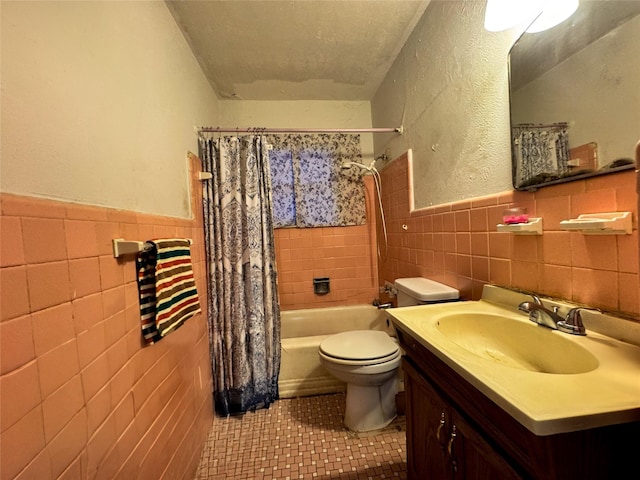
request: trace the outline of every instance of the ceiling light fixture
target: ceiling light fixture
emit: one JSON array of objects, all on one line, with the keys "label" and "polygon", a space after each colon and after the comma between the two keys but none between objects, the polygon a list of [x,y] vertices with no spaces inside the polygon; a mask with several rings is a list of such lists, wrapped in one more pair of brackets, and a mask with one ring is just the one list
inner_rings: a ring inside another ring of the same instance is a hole
[{"label": "ceiling light fixture", "polygon": [[494,32],[502,31],[523,23],[530,24],[526,31],[530,33],[534,33],[549,29],[570,17],[577,9],[579,5],[579,0],[488,0],[485,12],[485,20],[484,25],[486,30]]}]

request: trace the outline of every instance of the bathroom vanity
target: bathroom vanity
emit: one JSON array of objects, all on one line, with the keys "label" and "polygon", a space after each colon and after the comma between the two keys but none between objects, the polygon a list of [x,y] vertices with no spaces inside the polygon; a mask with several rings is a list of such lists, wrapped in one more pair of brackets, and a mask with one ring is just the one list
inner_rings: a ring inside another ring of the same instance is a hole
[{"label": "bathroom vanity", "polygon": [[[640,347],[589,331],[587,337],[579,337],[550,330],[534,324],[514,309],[481,301],[436,306],[410,307],[389,312],[405,355],[403,361],[406,403],[408,479],[416,479],[588,479],[637,478],[640,471],[637,446],[640,434]],[[545,344],[552,364],[534,361],[534,357],[545,353]],[[531,346],[531,351],[507,348],[511,341]],[[501,320],[510,330],[497,344],[494,337],[504,330]],[[479,320],[480,326],[472,326],[473,319]],[[465,332],[472,338],[464,344]],[[562,364],[554,371],[554,363]]]}]

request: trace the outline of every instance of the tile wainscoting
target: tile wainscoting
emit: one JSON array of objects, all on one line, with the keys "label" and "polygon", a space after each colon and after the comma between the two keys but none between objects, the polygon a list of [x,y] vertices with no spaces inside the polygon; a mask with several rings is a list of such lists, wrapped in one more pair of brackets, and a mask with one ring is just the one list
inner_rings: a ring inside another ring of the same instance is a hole
[{"label": "tile wainscoting", "polygon": [[[389,233],[388,253],[380,263],[379,279],[383,283],[400,277],[425,276],[459,289],[464,299],[480,299],[483,284],[489,283],[521,289],[598,307],[604,310],[621,313],[640,321],[640,306],[638,222],[638,210],[635,171],[628,171],[542,188],[535,192],[513,191],[412,211],[410,207],[410,159],[405,154],[382,169],[382,195]],[[588,235],[560,230],[560,220],[574,218],[583,213],[597,213],[614,211],[633,211],[633,233],[629,235]],[[502,211],[513,206],[527,207],[530,216],[543,218],[543,236],[516,235],[497,231],[496,225],[502,222]]]},{"label": "tile wainscoting", "polygon": [[[36,479],[69,478],[193,478],[213,416],[206,312],[204,248],[199,181],[192,182],[194,221],[4,194],[0,196],[2,245],[0,257],[1,427],[1,478]],[[114,259],[111,242],[114,237],[135,240],[175,236],[193,239],[192,260],[203,313],[188,320],[183,326],[153,346],[142,346],[134,257]],[[199,170],[199,159],[191,158],[191,171]]]}]

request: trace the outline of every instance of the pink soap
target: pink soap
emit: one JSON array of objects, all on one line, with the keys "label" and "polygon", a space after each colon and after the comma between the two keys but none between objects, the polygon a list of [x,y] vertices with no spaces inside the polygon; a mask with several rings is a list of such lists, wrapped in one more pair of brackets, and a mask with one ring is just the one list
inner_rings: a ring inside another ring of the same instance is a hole
[{"label": "pink soap", "polygon": [[503,211],[503,224],[512,224],[527,223],[529,218],[527,213],[526,213],[525,209],[521,208],[514,208]]}]

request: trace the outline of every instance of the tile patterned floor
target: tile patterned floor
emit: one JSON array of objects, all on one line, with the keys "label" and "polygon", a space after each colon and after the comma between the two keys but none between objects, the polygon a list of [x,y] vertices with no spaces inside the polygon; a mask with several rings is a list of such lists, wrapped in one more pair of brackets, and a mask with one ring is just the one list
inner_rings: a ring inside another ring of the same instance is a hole
[{"label": "tile patterned floor", "polygon": [[404,416],[400,416],[388,427],[380,431],[357,434],[346,429],[342,423],[344,408],[344,393],[318,396],[279,400],[268,408],[236,417],[222,418],[216,417],[203,451],[195,480],[269,480],[274,479],[353,480],[406,479],[406,433]]}]

